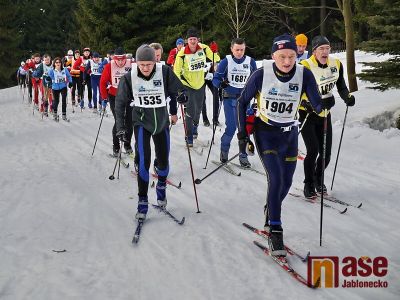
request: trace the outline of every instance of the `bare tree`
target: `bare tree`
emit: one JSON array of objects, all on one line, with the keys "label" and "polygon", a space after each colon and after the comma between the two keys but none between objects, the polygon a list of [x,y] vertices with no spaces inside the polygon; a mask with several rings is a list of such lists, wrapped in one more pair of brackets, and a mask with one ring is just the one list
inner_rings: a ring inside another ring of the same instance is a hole
[{"label": "bare tree", "polygon": [[220,4],[220,8],[223,14],[228,17],[229,20],[228,25],[238,39],[244,33],[250,28],[248,21],[252,15],[253,9],[252,2],[251,0],[241,1],[239,6],[238,0],[223,0]]},{"label": "bare tree", "polygon": [[352,18],[353,20],[353,14],[351,8],[351,0],[336,0],[338,6],[343,16],[345,25],[346,47],[346,58],[349,87],[350,92],[357,91],[358,89],[357,80],[355,70],[355,57],[354,50],[355,52],[354,32],[353,23]]}]

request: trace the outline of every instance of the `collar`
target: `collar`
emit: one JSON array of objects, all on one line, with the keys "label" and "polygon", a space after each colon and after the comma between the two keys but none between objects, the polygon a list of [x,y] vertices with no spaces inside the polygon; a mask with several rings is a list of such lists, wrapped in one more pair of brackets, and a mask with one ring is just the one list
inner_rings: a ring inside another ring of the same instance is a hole
[{"label": "collar", "polygon": [[184,49],[184,54],[193,54],[202,49],[202,48],[199,43],[196,45],[196,49],[194,53],[190,50],[189,45],[186,45]]}]

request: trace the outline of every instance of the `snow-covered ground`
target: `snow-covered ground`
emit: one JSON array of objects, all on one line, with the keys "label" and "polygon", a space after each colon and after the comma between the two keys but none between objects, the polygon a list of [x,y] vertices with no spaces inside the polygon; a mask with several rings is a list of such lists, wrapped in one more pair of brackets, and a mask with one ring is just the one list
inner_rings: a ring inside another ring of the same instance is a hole
[{"label": "snow-covered ground", "polygon": [[[252,240],[264,241],[243,227],[242,221],[259,227],[263,225],[263,207],[266,196],[266,177],[244,170],[241,177],[235,177],[223,171],[218,172],[196,187],[201,213],[197,215],[182,125],[174,126],[171,133],[171,180],[182,181],[182,189],[167,188],[168,207],[173,214],[186,217],[185,225],[179,226],[157,211],[150,209],[139,245],[131,245],[137,200],[137,184],[128,169],[121,169],[119,180],[109,181],[115,161],[106,156],[111,150],[112,116],[104,119],[95,154],[90,157],[100,118],[87,110],[73,114],[67,107],[71,123],[56,123],[49,119],[42,120],[38,114],[32,116],[32,108],[22,101],[22,93],[16,88],[3,89],[0,95],[0,299],[261,299],[378,299],[398,299],[400,292],[399,273],[400,263],[400,211],[398,203],[400,180],[400,131],[392,128],[381,132],[370,128],[364,120],[400,108],[400,90],[391,90],[384,93],[364,88],[369,84],[359,81],[359,91],[355,92],[356,106],[349,109],[333,192],[336,197],[353,204],[364,203],[361,209],[351,207],[344,216],[328,208],[324,209],[323,246],[319,246],[320,207],[289,196],[284,200],[283,211],[285,242],[301,253],[311,250],[312,255],[385,257],[389,260],[388,288],[373,289],[343,288],[312,290],[298,283],[253,245]],[[332,111],[334,135],[332,161],[326,172],[326,182],[330,185],[345,109],[343,102],[338,98]],[[192,153],[195,177],[201,178],[215,166],[211,164],[203,171],[206,157]],[[302,188],[303,170],[299,160],[292,189]],[[384,59],[367,53],[357,52],[357,62]],[[306,278],[307,265],[290,258],[295,268]],[[219,159],[219,139],[223,131],[217,129],[217,145],[212,150],[211,159]],[[211,137],[212,130],[201,126],[199,139],[205,141]],[[257,156],[250,159],[256,169],[263,170]],[[155,204],[155,190],[149,189],[149,198]],[[237,146],[234,141],[230,154],[235,154]],[[211,99],[207,99],[210,117]],[[344,63],[344,54],[336,54],[341,59]],[[305,149],[300,138],[300,149]]]}]

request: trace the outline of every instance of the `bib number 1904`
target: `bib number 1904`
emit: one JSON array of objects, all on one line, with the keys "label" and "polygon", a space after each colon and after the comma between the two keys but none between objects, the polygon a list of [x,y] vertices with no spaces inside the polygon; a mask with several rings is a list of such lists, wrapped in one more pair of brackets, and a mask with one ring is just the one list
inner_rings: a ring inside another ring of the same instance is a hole
[{"label": "bib number 1904", "polygon": [[285,111],[291,114],[293,110],[293,103],[286,104],[285,102],[279,102],[273,101],[271,102],[267,100],[266,103],[266,107],[267,111],[268,109],[272,112],[284,113]]}]

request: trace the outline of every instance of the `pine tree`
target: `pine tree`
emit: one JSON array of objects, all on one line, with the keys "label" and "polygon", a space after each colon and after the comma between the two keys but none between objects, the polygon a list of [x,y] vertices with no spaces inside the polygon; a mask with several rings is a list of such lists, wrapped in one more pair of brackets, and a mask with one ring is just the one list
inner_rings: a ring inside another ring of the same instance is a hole
[{"label": "pine tree", "polygon": [[400,1],[395,1],[385,0],[378,3],[377,2],[379,14],[369,17],[370,25],[370,31],[371,39],[368,41],[362,44],[362,48],[367,51],[372,51],[381,54],[387,53],[395,56],[386,61],[377,63],[366,63],[366,65],[373,68],[364,71],[359,76],[361,79],[369,81],[375,84],[373,88],[383,91],[392,88],[400,88]]},{"label": "pine tree", "polygon": [[19,55],[18,46],[20,38],[16,25],[15,21],[17,17],[17,7],[13,1],[5,0],[0,0],[0,7],[5,8],[0,10],[0,62],[0,88],[9,87],[15,79],[16,72],[19,66]]}]

